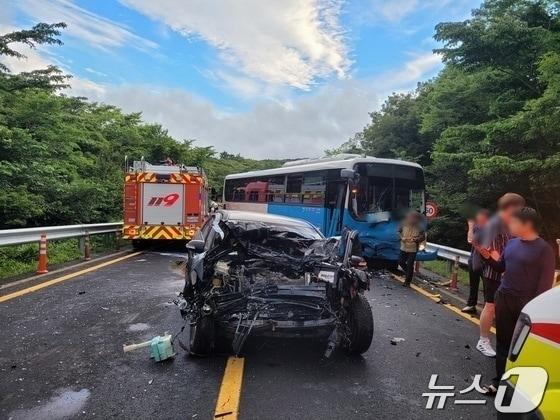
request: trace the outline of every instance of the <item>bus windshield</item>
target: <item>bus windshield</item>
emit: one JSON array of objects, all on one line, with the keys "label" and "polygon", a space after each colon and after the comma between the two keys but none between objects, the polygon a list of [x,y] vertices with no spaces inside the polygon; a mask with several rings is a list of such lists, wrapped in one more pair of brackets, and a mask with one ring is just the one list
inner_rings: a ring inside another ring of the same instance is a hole
[{"label": "bus windshield", "polygon": [[365,214],[392,211],[405,212],[409,210],[424,211],[424,180],[423,171],[419,168],[403,165],[372,163],[362,163],[357,165],[356,170],[360,176],[358,184],[353,191],[352,209],[354,214],[359,217]]}]

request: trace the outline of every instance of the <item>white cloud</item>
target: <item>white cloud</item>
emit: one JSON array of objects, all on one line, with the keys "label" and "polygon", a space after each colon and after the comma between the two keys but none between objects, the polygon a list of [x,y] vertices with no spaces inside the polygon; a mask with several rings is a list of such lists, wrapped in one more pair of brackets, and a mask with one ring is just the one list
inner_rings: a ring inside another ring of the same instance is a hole
[{"label": "white cloud", "polygon": [[288,158],[321,156],[325,149],[337,147],[369,122],[368,113],[378,108],[382,100],[391,92],[411,89],[420,80],[432,74],[440,64],[439,57],[429,53],[413,58],[400,69],[368,80],[343,80],[320,88],[314,93],[288,99],[281,103],[269,100],[258,103],[246,112],[225,113],[210,102],[181,89],[156,89],[152,87],[135,85],[105,86],[103,90],[91,92],[91,99],[118,105],[128,112],[142,111],[144,120],[161,123],[175,138],[196,139],[198,145],[212,145],[218,152],[223,150],[233,153],[240,153],[244,156],[259,158]]},{"label": "white cloud", "polygon": [[[13,44],[9,46],[27,57],[25,58],[19,58],[8,56],[2,56],[2,63],[7,66],[10,71],[14,73],[27,72],[39,69],[43,69],[53,64],[52,60],[47,59],[36,49],[32,49],[22,44],[17,46]],[[10,28],[0,25],[0,33],[10,32],[14,28]]]},{"label": "white cloud", "polygon": [[175,138],[196,139],[198,145],[212,145],[218,152],[223,150],[233,153],[240,153],[244,156],[260,158],[284,158],[322,155],[324,150],[340,144],[360,129],[368,120],[367,112],[376,106],[377,98],[374,91],[367,91],[358,83],[343,80],[340,85],[321,88],[317,93],[282,104],[272,101],[259,103],[247,112],[225,113],[206,100],[179,89],[168,89],[156,91],[144,86],[121,86],[107,89],[100,95],[90,95],[94,99],[117,105],[129,112],[141,110],[145,121],[161,122]]},{"label": "white cloud", "polygon": [[66,35],[77,38],[94,47],[106,50],[112,48],[125,46],[143,50],[150,50],[157,48],[157,44],[135,34],[125,26],[75,5],[71,0],[18,0],[14,5],[36,21],[50,23],[63,22],[69,26],[64,32]]},{"label": "white cloud", "polygon": [[[440,65],[439,57],[430,53],[414,56],[400,68],[367,80],[345,80],[337,81],[300,96],[288,95],[284,101],[269,100],[257,102],[250,110],[242,112],[224,112],[206,99],[198,97],[183,89],[159,89],[152,86],[100,84],[84,78],[75,76],[70,82],[72,87],[70,94],[87,97],[94,101],[104,102],[122,107],[125,112],[142,112],[145,121],[161,123],[175,138],[196,139],[198,145],[211,145],[218,151],[226,151],[256,158],[288,158],[321,156],[326,149],[338,146],[369,122],[368,113],[378,108],[381,100],[393,91],[412,89],[416,82],[432,74]],[[34,50],[22,45],[18,50],[29,57],[26,61],[9,58],[4,60],[13,72],[26,71],[44,67],[53,62],[53,57],[46,55],[47,51],[41,48]],[[255,89],[252,79],[237,75],[239,90],[249,94]]]},{"label": "white cloud", "polygon": [[103,77],[107,77],[108,76],[107,74],[94,69],[89,67],[85,67],[87,68],[83,69],[89,73],[99,76]]},{"label": "white cloud", "polygon": [[410,89],[410,84],[417,82],[428,76],[441,66],[441,56],[430,52],[424,54],[412,56],[414,57],[404,64],[401,69],[383,74],[377,78],[384,85],[391,86],[392,89],[402,90],[403,89],[407,90]]},{"label": "white cloud", "polygon": [[384,0],[374,0],[373,3],[374,9],[376,13],[380,14],[383,19],[392,22],[397,22],[417,9],[419,4],[419,0],[392,0],[388,1]]},{"label": "white cloud", "polygon": [[[105,86],[94,82],[88,79],[73,75],[69,70],[59,62],[56,61],[53,56],[49,56],[46,50],[42,46],[36,49],[20,43],[21,44],[13,44],[10,46],[27,58],[19,58],[6,56],[2,58],[2,63],[5,64],[12,73],[29,72],[35,70],[44,69],[51,65],[55,65],[62,69],[67,74],[72,75],[69,84],[71,84],[71,94],[77,96],[97,96],[104,95],[106,91]],[[0,24],[0,33],[6,33],[17,29],[17,28]]]},{"label": "white cloud", "polygon": [[193,0],[189,1],[175,0],[120,0],[125,4],[163,23],[189,38],[201,38],[219,50],[222,62],[230,73],[233,69],[247,77],[267,84],[293,87],[307,90],[319,79],[335,75],[340,78],[345,77],[351,64],[343,32],[339,24],[342,0],[285,0],[274,2],[258,0]]}]

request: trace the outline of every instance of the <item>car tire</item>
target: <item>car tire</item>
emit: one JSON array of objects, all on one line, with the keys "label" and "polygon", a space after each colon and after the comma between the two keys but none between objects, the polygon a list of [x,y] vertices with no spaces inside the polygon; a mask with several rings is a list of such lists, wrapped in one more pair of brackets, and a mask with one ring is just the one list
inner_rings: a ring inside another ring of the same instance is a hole
[{"label": "car tire", "polygon": [[189,352],[191,355],[202,356],[209,355],[212,351],[214,343],[215,329],[215,324],[213,319],[209,316],[202,316],[197,321],[190,324],[189,337]]},{"label": "car tire", "polygon": [[348,312],[349,342],[348,351],[352,354],[361,354],[365,352],[369,349],[373,338],[374,324],[371,307],[365,296],[359,294],[351,301]]}]

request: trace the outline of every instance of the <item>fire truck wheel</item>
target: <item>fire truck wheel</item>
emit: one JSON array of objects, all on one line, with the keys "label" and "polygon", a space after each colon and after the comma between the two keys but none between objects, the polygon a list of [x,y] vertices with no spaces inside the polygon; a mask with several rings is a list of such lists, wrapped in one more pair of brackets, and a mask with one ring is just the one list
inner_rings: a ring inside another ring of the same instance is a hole
[{"label": "fire truck wheel", "polygon": [[148,245],[147,242],[148,241],[136,239],[132,241],[132,246],[134,250],[143,250],[147,248]]}]

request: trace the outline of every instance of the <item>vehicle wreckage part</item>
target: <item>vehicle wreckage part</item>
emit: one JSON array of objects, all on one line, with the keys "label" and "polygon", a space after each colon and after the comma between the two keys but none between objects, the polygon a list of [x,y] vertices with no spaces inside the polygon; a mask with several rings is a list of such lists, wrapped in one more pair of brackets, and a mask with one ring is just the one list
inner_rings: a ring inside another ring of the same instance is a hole
[{"label": "vehicle wreckage part", "polygon": [[215,336],[215,323],[211,316],[201,316],[197,321],[191,322],[189,332],[189,354],[196,355],[202,356],[211,353],[214,344]]},{"label": "vehicle wreckage part", "polygon": [[371,307],[364,295],[358,294],[352,300],[348,308],[348,317],[347,324],[349,329],[348,336],[349,341],[348,350],[354,354],[362,354],[368,350],[372,342],[374,327],[373,317]]},{"label": "vehicle wreckage part", "polygon": [[238,356],[240,353],[246,340],[249,335],[258,316],[260,312],[256,311],[251,321],[248,325],[242,323],[243,318],[241,313],[240,315],[232,343],[232,348],[235,355]]},{"label": "vehicle wreckage part", "polygon": [[338,325],[331,333],[328,340],[327,348],[324,353],[324,357],[326,358],[330,358],[334,351],[338,346],[340,344],[340,340],[339,327]]},{"label": "vehicle wreckage part", "polygon": [[166,333],[165,335],[161,336],[157,336],[148,341],[143,342],[129,345],[123,345],[123,351],[128,352],[143,348],[149,347],[151,356],[156,362],[162,361],[170,358],[175,356],[176,354],[173,347],[172,340],[172,336]]},{"label": "vehicle wreckage part", "polygon": [[347,235],[344,249],[339,248],[340,240],[323,239],[318,233],[300,232],[291,225],[257,221],[228,219],[226,213],[226,218],[213,222],[212,228],[217,234],[210,232],[205,246],[189,255],[189,269],[183,295],[186,305],[181,301],[177,302],[183,317],[190,324],[189,349],[191,354],[208,354],[219,346],[219,341],[225,341],[236,355],[241,352],[248,336],[253,334],[289,337],[302,336],[329,337],[326,355],[330,355],[338,346],[361,354],[369,348],[373,332],[373,321],[370,306],[361,293],[369,288],[369,276],[363,271],[356,268],[361,258],[353,258],[352,241],[357,239],[357,233]]}]

